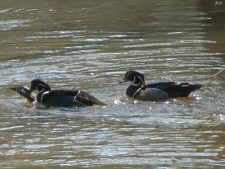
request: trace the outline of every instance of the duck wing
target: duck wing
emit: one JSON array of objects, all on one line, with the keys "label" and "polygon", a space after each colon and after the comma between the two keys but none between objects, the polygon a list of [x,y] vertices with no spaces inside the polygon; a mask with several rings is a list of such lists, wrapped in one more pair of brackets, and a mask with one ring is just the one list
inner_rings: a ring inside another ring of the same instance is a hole
[{"label": "duck wing", "polygon": [[202,85],[200,84],[181,83],[169,82],[160,82],[158,83],[154,83],[144,86],[143,89],[152,88],[156,88],[161,90],[167,93],[168,94],[168,98],[181,97],[186,97],[193,91],[198,89],[202,87]]},{"label": "duck wing", "polygon": [[144,90],[140,90],[136,95],[134,98],[139,100],[146,101],[163,101],[167,99],[168,98],[168,94],[165,92],[159,89],[155,88],[147,88]]},{"label": "duck wing", "polygon": [[45,92],[39,97],[39,101],[45,105],[47,107],[68,107],[75,106],[79,107],[88,106],[92,106],[93,104],[102,103],[98,99],[91,95],[85,92],[76,90],[52,90],[54,91],[49,91]]},{"label": "duck wing", "polygon": [[145,90],[147,88],[155,88],[165,91],[172,86],[176,84],[175,82],[160,82],[156,83],[153,83],[143,86],[143,88],[141,89]]},{"label": "duck wing", "polygon": [[75,97],[78,93],[80,91],[76,91],[58,90],[55,90],[51,91],[47,91],[43,93],[39,93],[37,96],[37,101],[44,104],[47,108],[50,107],[67,107],[76,106],[81,107],[85,105],[83,104],[82,104],[77,101],[76,101]]}]

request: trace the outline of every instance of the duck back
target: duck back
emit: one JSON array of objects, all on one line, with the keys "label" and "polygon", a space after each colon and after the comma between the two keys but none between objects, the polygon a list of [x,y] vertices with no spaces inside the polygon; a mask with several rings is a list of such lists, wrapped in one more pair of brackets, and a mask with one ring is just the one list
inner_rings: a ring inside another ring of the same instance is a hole
[{"label": "duck back", "polygon": [[78,107],[91,106],[95,104],[98,105],[103,105],[104,103],[98,100],[98,99],[91,95],[83,91],[79,91],[73,90],[75,91],[67,90],[54,90],[52,91],[47,91],[43,93],[39,93],[37,98],[40,103],[44,104],[47,108],[50,107],[67,107],[76,106]]},{"label": "duck back", "polygon": [[168,98],[181,97],[186,97],[193,91],[198,89],[202,87],[202,85],[200,84],[181,83],[169,82],[161,82],[157,83],[154,83],[147,85],[143,87],[144,89],[149,88],[156,88],[161,90],[167,93],[168,94]]}]

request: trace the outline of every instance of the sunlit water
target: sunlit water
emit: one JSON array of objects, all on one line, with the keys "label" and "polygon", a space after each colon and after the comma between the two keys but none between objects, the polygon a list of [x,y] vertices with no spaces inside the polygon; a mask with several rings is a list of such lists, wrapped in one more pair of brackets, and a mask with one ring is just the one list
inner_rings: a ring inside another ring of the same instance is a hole
[{"label": "sunlit water", "polygon": [[[224,40],[225,30],[224,4],[217,5],[199,0],[181,1],[175,0],[159,1],[155,0],[147,1],[130,0],[126,1],[72,1],[22,1],[18,4],[10,0],[0,1],[0,67],[1,71],[0,92],[0,167],[5,168],[58,168],[65,167],[78,168],[82,167],[93,168],[217,168],[225,167],[225,143],[224,102],[225,98],[224,63]],[[30,105],[22,97],[8,89],[19,84],[28,86],[30,81],[37,77],[44,79],[54,89],[79,89],[87,91],[106,103],[108,106],[101,106],[82,108],[61,108],[39,109]],[[165,102],[138,102],[126,99],[125,91],[130,83],[118,84],[126,71],[131,69],[138,70],[145,74],[147,82],[170,81],[202,83],[203,88],[195,92],[188,98],[171,99]]]}]

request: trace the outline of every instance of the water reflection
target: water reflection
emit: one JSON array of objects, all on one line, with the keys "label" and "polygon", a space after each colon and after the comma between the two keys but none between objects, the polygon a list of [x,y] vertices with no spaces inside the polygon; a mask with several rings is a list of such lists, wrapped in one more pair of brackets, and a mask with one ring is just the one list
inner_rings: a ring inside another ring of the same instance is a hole
[{"label": "water reflection", "polygon": [[[101,0],[97,2],[93,1],[50,1],[28,2],[24,1],[18,4],[10,0],[0,2],[1,10],[0,33],[1,37],[0,56],[1,79],[0,84],[0,130],[1,166],[10,168],[58,167],[121,168],[180,168],[184,167],[197,168],[222,168],[224,161],[224,87],[223,73],[213,76],[224,68],[224,56],[223,41],[224,30],[222,8],[218,14],[219,18],[211,8],[212,4],[208,4],[204,1],[191,0],[186,2],[174,0],[166,1],[142,1],[132,0],[128,3],[124,1]],[[42,110],[26,104],[24,99],[7,89],[17,84],[26,85],[35,77],[41,77],[49,83],[53,89],[80,89],[90,92],[108,104],[106,107],[76,108],[65,108]],[[172,80],[177,81],[191,81],[204,84],[203,89],[193,94],[199,99],[178,99],[165,102],[134,102],[126,99],[125,92],[127,85],[117,85],[121,78],[128,69],[139,70],[145,74],[147,83]]]},{"label": "water reflection", "polygon": [[225,17],[224,19],[225,13],[225,2],[222,0],[218,0],[212,1],[212,0],[207,2],[202,0],[200,0],[201,10],[203,10],[207,17],[207,18],[204,22],[208,24],[210,26],[205,27],[206,31],[206,35],[205,35],[207,39],[211,39],[215,41],[216,41],[217,45],[209,45],[207,46],[209,50],[215,53],[219,53],[221,52],[222,57],[224,60],[224,55],[225,51],[223,45],[224,47],[224,41],[223,43],[224,35],[224,26]]}]

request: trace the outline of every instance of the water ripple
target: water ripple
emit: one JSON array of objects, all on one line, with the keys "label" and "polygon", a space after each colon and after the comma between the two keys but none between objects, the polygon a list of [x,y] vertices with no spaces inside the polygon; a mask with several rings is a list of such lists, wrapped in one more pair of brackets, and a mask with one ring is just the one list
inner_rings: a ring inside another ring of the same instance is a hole
[{"label": "water ripple", "polygon": [[[0,22],[1,36],[0,65],[1,72],[0,91],[0,132],[1,166],[7,168],[57,167],[118,168],[180,168],[184,167],[195,168],[208,168],[223,167],[224,159],[224,101],[224,62],[222,44],[218,35],[222,37],[224,28],[219,31],[209,22],[216,18],[207,16],[198,5],[197,1],[190,1],[179,3],[175,1],[144,1],[140,4],[135,0],[128,3],[120,1],[103,1],[96,6],[95,1],[77,1],[72,2],[50,1],[42,3],[33,3],[11,4],[12,8],[4,8],[5,3],[0,11],[2,18]],[[54,89],[76,89],[88,91],[108,104],[104,107],[68,108],[61,108],[39,109],[28,103],[8,87],[19,85],[28,86],[30,81],[37,77],[42,78]],[[204,86],[187,98],[170,99],[165,102],[145,102],[129,100],[124,92],[130,83],[118,84],[123,77],[126,71],[131,69],[138,70],[145,74],[146,82],[171,81],[200,83]],[[217,33],[216,37],[213,32]]]}]

